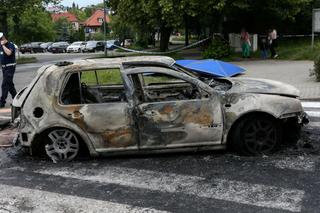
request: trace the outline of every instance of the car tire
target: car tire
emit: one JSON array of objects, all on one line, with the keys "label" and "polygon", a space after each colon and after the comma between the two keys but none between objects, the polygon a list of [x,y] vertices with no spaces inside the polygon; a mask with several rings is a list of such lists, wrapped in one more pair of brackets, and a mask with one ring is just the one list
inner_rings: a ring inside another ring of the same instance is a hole
[{"label": "car tire", "polygon": [[246,117],[242,119],[238,122],[231,133],[231,149],[241,155],[251,156],[264,155],[268,155],[274,153],[278,149],[280,144],[282,140],[282,130],[280,124],[276,119],[271,116],[260,114],[262,115],[251,115]]},{"label": "car tire", "polygon": [[46,143],[45,142],[44,150],[47,156],[55,162],[71,161],[72,160],[79,154],[80,148],[80,141],[78,137],[75,133],[68,129],[64,128],[54,128],[56,129],[51,129],[47,131],[44,135]]}]

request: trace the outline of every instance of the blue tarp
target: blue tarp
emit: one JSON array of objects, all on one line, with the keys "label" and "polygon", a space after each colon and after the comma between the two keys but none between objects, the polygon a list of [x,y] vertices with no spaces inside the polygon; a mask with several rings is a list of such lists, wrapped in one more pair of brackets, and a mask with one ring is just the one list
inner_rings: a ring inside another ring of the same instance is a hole
[{"label": "blue tarp", "polygon": [[177,60],[176,63],[181,66],[203,74],[211,75],[219,77],[230,77],[244,72],[245,70],[243,68],[233,64],[217,60],[209,59],[205,59],[207,60]]}]

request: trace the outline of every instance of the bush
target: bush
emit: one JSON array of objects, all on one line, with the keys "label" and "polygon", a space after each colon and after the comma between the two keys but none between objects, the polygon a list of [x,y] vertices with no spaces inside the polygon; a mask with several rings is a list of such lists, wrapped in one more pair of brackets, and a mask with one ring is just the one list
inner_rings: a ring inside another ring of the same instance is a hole
[{"label": "bush", "polygon": [[314,61],[314,68],[310,70],[310,76],[314,76],[316,77],[316,81],[320,81],[320,54]]},{"label": "bush", "polygon": [[204,51],[202,55],[203,55],[203,58],[220,59],[228,57],[231,55],[231,51],[230,46],[228,42],[222,38],[218,37],[215,37],[212,42]]}]

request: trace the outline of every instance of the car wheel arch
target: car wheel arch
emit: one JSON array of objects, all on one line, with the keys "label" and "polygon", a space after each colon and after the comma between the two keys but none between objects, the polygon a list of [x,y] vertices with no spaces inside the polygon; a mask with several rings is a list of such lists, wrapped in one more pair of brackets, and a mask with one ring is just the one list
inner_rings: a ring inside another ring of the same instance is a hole
[{"label": "car wheel arch", "polygon": [[97,154],[94,150],[93,144],[91,142],[88,138],[87,136],[73,128],[68,127],[61,125],[54,125],[49,127],[41,129],[34,137],[34,138],[31,143],[30,147],[32,151],[32,155],[41,153],[43,151],[43,147],[46,143],[43,140],[47,133],[54,130],[59,129],[65,129],[70,131],[75,134],[78,140],[79,140],[80,148],[83,152],[91,156],[96,156]]},{"label": "car wheel arch", "polygon": [[226,138],[225,143],[226,141],[227,149],[228,149],[231,147],[233,135],[235,131],[235,130],[240,123],[247,118],[253,116],[266,116],[275,121],[279,121],[279,118],[273,114],[268,112],[262,111],[251,111],[237,117],[233,122],[231,126],[228,130],[226,134]]}]

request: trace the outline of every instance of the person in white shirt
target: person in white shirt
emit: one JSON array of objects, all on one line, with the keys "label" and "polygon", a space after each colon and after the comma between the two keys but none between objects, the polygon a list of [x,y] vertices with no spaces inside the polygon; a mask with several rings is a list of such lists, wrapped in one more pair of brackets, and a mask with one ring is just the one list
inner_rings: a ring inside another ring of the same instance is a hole
[{"label": "person in white shirt", "polygon": [[277,33],[276,29],[270,29],[269,32],[268,38],[270,47],[271,57],[272,58],[277,58],[278,56],[277,52],[276,54],[276,49],[274,49],[278,46],[277,39]]}]

